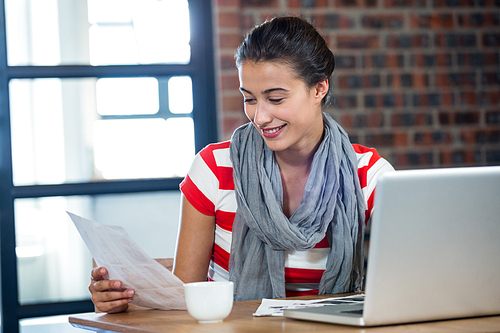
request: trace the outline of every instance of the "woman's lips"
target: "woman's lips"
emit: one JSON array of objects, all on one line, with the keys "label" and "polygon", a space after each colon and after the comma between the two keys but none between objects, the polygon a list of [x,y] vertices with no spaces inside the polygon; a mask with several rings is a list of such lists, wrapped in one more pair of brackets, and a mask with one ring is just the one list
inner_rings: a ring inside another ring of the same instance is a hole
[{"label": "woman's lips", "polygon": [[281,126],[272,128],[261,129],[261,132],[264,137],[269,139],[276,138],[281,132],[286,125],[286,124]]}]

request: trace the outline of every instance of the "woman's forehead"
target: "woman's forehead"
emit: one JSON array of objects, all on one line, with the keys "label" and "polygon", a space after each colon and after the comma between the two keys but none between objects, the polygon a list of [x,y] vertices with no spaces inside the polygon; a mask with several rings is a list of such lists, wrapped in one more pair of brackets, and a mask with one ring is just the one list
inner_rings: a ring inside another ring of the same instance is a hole
[{"label": "woman's forehead", "polygon": [[281,87],[286,87],[298,83],[294,71],[286,64],[273,61],[271,62],[251,62],[245,61],[238,69],[240,83],[240,87],[255,93],[258,91],[251,91],[257,89],[259,91],[263,91],[274,88]]}]

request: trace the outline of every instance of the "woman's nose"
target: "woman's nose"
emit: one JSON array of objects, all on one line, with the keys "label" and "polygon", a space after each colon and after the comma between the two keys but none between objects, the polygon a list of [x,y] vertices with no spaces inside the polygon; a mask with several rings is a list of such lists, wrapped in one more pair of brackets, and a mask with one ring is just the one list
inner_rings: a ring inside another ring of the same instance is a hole
[{"label": "woman's nose", "polygon": [[253,119],[254,123],[260,127],[264,127],[272,121],[272,118],[267,107],[263,104],[265,103],[257,103],[255,110],[254,118]]}]

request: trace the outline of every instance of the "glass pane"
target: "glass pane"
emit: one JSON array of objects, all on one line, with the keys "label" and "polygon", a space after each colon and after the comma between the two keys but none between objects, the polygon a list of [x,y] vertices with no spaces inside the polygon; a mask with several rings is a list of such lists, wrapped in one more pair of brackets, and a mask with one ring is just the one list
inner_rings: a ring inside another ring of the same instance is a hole
[{"label": "glass pane", "polygon": [[166,138],[167,142],[174,142],[177,144],[164,147],[165,151],[164,152],[167,157],[167,168],[168,172],[174,175],[183,176],[187,173],[195,155],[194,134],[194,124],[192,118],[185,117],[181,118],[171,118],[166,120]]},{"label": "glass pane", "polygon": [[[184,177],[194,156],[194,125],[189,113],[186,117],[167,120],[159,117],[153,118],[147,114],[155,113],[159,106],[157,82],[155,78],[146,78],[141,88],[136,93],[127,91],[138,82],[127,78],[110,81],[88,78],[84,79],[16,79],[10,81],[11,124],[14,185],[52,184],[93,181],[107,179],[170,177]],[[102,117],[117,117],[126,118],[128,114],[133,114],[131,119],[102,119]],[[113,87],[123,88],[123,94],[110,91]],[[108,112],[106,116],[101,116],[97,111],[97,106],[102,106],[102,113]],[[144,113],[146,118],[140,118],[140,113]],[[101,95],[95,93],[102,88]]]},{"label": "glass pane", "polygon": [[190,76],[177,76],[169,79],[168,84],[168,92],[169,108],[172,113],[178,114],[187,113],[191,113],[193,108],[192,83]]},{"label": "glass pane", "polygon": [[12,66],[21,65],[86,65],[172,63],[187,64],[190,60],[190,34],[188,0],[182,0],[46,0],[42,1],[20,0],[5,0],[7,34],[8,64]]},{"label": "glass pane", "polygon": [[92,25],[89,30],[90,50],[90,64],[94,65],[111,64],[131,64],[138,63],[139,55],[139,51],[135,44],[134,28],[128,25],[104,26]]},{"label": "glass pane", "polygon": [[104,78],[98,80],[96,88],[97,102],[97,110],[100,115],[121,115],[144,114],[153,114],[157,113],[159,108],[158,81],[154,78]]},{"label": "glass pane", "polygon": [[60,197],[33,199],[16,199],[15,204],[16,232],[16,244],[19,300],[22,305],[49,302],[82,300],[90,298],[88,287],[91,265],[91,255],[65,211],[69,211],[100,223],[122,226],[146,253],[153,258],[168,258],[174,255],[178,224],[180,195],[179,191],[149,193],[88,196]]},{"label": "glass pane", "polygon": [[128,23],[132,21],[133,14],[132,11],[132,1],[128,0],[89,0],[88,3],[88,19],[91,24],[102,23]]}]

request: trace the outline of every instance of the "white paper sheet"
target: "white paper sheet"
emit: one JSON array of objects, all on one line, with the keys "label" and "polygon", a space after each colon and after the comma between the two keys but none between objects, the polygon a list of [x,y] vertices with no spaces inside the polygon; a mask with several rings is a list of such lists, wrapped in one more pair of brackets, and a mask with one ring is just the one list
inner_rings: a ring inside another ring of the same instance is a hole
[{"label": "white paper sheet", "polygon": [[107,267],[109,279],[122,281],[124,288],[130,288],[136,290],[132,303],[140,306],[164,310],[186,310],[183,282],[164,267],[146,254],[132,239],[122,227],[104,225],[81,217],[72,213],[67,212],[78,230],[82,238],[89,249],[97,265]]},{"label": "white paper sheet", "polygon": [[363,302],[360,300],[364,297],[363,293],[358,295],[355,295],[343,297],[333,297],[321,299],[309,300],[297,300],[275,299],[262,299],[261,304],[253,315],[257,317],[264,316],[283,316],[283,310],[288,309],[294,309],[310,307],[316,307],[329,305],[353,303]]}]

